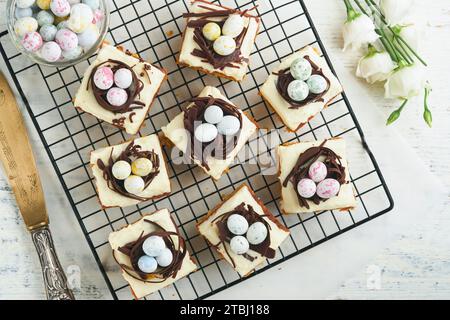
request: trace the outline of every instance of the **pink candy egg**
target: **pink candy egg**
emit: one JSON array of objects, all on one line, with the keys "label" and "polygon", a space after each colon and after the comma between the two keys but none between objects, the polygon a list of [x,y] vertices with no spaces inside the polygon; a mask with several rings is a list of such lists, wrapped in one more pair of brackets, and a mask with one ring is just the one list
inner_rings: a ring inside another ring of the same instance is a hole
[{"label": "pink candy egg", "polygon": [[60,47],[57,43],[53,41],[45,42],[41,49],[41,54],[42,58],[50,62],[54,62],[60,59],[62,51]]},{"label": "pink candy egg", "polygon": [[106,90],[112,87],[114,83],[114,74],[111,68],[107,67],[101,67],[96,70],[96,71],[94,75],[94,82],[95,86],[101,90]]},{"label": "pink candy egg", "polygon": [[95,9],[93,13],[94,15],[94,19],[93,17],[92,23],[95,24],[103,20],[104,18],[104,12],[100,9]]},{"label": "pink candy egg", "polygon": [[65,17],[68,15],[69,15],[71,8],[70,3],[66,0],[51,0],[50,7],[51,10],[55,16],[60,17]]},{"label": "pink candy egg", "polygon": [[327,173],[327,168],[325,164],[320,161],[316,161],[318,162],[315,162],[310,166],[308,174],[309,174],[309,178],[315,182],[318,183],[322,181],[326,178],[328,171]]},{"label": "pink candy egg", "polygon": [[73,32],[67,29],[61,29],[56,33],[55,40],[58,43],[62,50],[67,51],[69,51],[75,49],[78,45],[78,39],[77,35]]},{"label": "pink candy egg", "polygon": [[39,50],[42,46],[43,44],[43,40],[41,36],[38,32],[31,32],[26,34],[22,40],[21,43],[25,50],[29,51],[30,52],[35,52]]},{"label": "pink candy egg", "polygon": [[113,106],[121,106],[127,102],[128,96],[127,92],[123,89],[116,87],[110,88],[107,94],[107,101]]},{"label": "pink candy egg", "polygon": [[297,188],[299,195],[303,198],[307,199],[311,198],[315,195],[316,191],[316,186],[315,182],[310,179],[303,179],[301,180],[300,180],[297,186]]},{"label": "pink candy egg", "polygon": [[340,185],[338,181],[334,179],[328,179],[324,180],[317,185],[317,194],[320,198],[325,199],[329,199],[334,197],[337,196],[340,190]]}]

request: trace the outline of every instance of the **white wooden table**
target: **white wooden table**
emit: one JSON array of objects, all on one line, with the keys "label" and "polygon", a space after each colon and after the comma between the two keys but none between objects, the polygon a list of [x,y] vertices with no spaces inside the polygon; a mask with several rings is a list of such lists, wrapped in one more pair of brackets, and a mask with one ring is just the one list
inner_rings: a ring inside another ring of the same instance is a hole
[{"label": "white wooden table", "polygon": [[[342,53],[340,27],[345,15],[341,0],[305,0],[364,130],[385,174],[396,201],[396,209],[391,213],[287,262],[276,268],[216,296],[218,298],[233,298],[238,293],[241,298],[280,298],[293,299],[302,298],[359,299],[410,298],[441,299],[450,297],[450,238],[448,232],[450,225],[450,91],[448,87],[450,40],[450,5],[447,0],[416,0],[418,15],[416,21],[424,25],[426,32],[423,51],[430,65],[430,79],[434,88],[431,103],[433,107],[434,126],[432,130],[426,128],[421,119],[422,109],[419,101],[417,107],[411,105],[404,113],[400,122],[395,127],[387,128],[383,124],[391,110],[383,97],[382,87],[369,88],[353,76],[357,55]],[[110,296],[64,194],[54,173],[48,164],[39,139],[30,122],[26,116],[47,197],[53,232],[60,258],[64,266],[69,266],[68,273],[70,277],[80,270],[81,274],[80,288],[75,291],[78,299],[108,299]],[[0,299],[45,299],[39,264],[32,242],[22,223],[13,195],[2,173],[0,179],[0,249],[3,255],[0,261]],[[5,0],[0,0],[0,30],[5,30]],[[403,169],[406,158],[409,164],[408,169]],[[4,62],[0,60],[0,69],[5,70]]]}]

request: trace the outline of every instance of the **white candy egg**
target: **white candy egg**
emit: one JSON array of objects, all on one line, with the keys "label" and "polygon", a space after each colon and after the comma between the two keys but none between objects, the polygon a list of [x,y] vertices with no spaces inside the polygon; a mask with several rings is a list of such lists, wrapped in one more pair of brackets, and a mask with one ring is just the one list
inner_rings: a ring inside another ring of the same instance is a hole
[{"label": "white candy egg", "polygon": [[107,67],[101,67],[96,70],[96,71],[93,78],[95,86],[101,90],[107,90],[113,86],[114,82],[114,74],[111,68]]},{"label": "white candy egg", "polygon": [[141,177],[133,175],[130,175],[129,177],[125,179],[124,183],[124,187],[126,191],[132,194],[136,195],[140,193],[144,190],[145,184],[144,180]]},{"label": "white candy egg", "polygon": [[68,16],[71,10],[71,8],[70,3],[66,0],[52,0],[50,4],[50,8],[54,15],[58,17],[64,17]]},{"label": "white candy egg", "polygon": [[100,1],[98,0],[82,0],[82,4],[83,3],[87,5],[93,10],[98,9],[100,5]]},{"label": "white candy egg", "polygon": [[228,136],[232,136],[236,134],[240,129],[240,122],[238,118],[234,116],[229,115],[225,116],[224,116],[220,123],[216,126],[220,134]]},{"label": "white candy egg", "polygon": [[41,35],[44,41],[53,41],[55,38],[56,34],[58,30],[57,27],[52,24],[46,24],[48,25],[43,25],[39,30],[39,32]]},{"label": "white candy egg", "polygon": [[245,237],[241,236],[234,236],[230,241],[230,245],[231,251],[238,255],[241,255],[246,253],[249,249],[249,243],[247,239]]},{"label": "white candy egg", "polygon": [[301,180],[300,180],[297,186],[297,190],[299,194],[302,198],[307,199],[311,198],[315,195],[317,187],[315,182],[313,180],[309,179],[303,179]]},{"label": "white candy egg", "polygon": [[35,52],[39,50],[42,46],[43,44],[43,40],[41,35],[37,32],[32,32],[25,34],[25,35],[22,40],[21,43],[25,50],[31,52]]},{"label": "white candy egg", "polygon": [[55,26],[57,26],[57,30],[66,29],[68,29],[69,28],[68,23],[68,22],[69,21],[65,20],[60,22]]},{"label": "white candy egg", "polygon": [[90,49],[95,44],[99,37],[99,30],[97,26],[93,24],[91,24],[81,33],[77,33],[79,45],[86,51]]},{"label": "white candy egg", "polygon": [[130,176],[131,172],[131,168],[130,164],[126,161],[122,160],[115,162],[112,167],[112,173],[115,178],[119,180],[124,180]]},{"label": "white candy egg", "polygon": [[139,158],[132,162],[131,169],[133,174],[139,176],[144,177],[150,174],[153,168],[153,164],[152,163],[149,159],[145,158]]},{"label": "white candy egg", "polygon": [[71,50],[67,51],[62,51],[62,54],[65,59],[70,60],[75,59],[81,56],[83,52],[83,51],[82,47],[78,46],[77,47]]},{"label": "white candy egg", "polygon": [[207,40],[214,41],[220,37],[221,33],[221,29],[219,25],[217,23],[213,22],[208,22],[210,23],[205,24],[203,28],[202,27],[202,32],[204,36]]},{"label": "white candy egg", "polygon": [[236,49],[236,43],[234,39],[232,37],[228,36],[220,36],[219,38],[214,41],[213,48],[216,53],[222,56],[227,56],[233,53]]},{"label": "white candy egg", "polygon": [[156,257],[156,260],[159,266],[163,267],[167,267],[168,266],[172,263],[173,259],[173,255],[171,250],[167,248],[164,248],[160,254]]},{"label": "white candy egg", "polygon": [[216,126],[208,123],[203,123],[198,126],[195,130],[194,135],[197,140],[202,143],[207,143],[212,141],[217,137],[218,133]]},{"label": "white candy egg", "polygon": [[28,8],[32,6],[35,2],[35,0],[16,0],[16,2],[15,3],[18,8]]},{"label": "white candy egg", "polygon": [[166,250],[166,245],[162,237],[154,235],[149,237],[142,243],[142,248],[145,254],[152,257],[156,257],[162,254],[165,248]]},{"label": "white candy egg", "polygon": [[258,221],[258,222],[253,223],[249,228],[246,236],[249,243],[253,245],[257,245],[262,243],[267,237],[268,233],[268,230],[264,223]]},{"label": "white candy egg", "polygon": [[309,178],[315,182],[316,183],[318,183],[322,181],[326,178],[328,171],[327,173],[327,168],[325,164],[324,163],[320,161],[315,161],[310,167],[308,172]]},{"label": "white candy egg", "polygon": [[224,116],[223,111],[219,106],[215,105],[211,105],[206,109],[204,113],[204,117],[205,121],[211,124],[217,124],[221,122]]},{"label": "white candy egg", "polygon": [[132,73],[129,69],[124,68],[120,68],[122,69],[117,70],[114,75],[114,81],[116,85],[117,86],[123,89],[128,89],[131,85],[133,80]]},{"label": "white candy egg", "polygon": [[233,214],[228,217],[227,222],[227,226],[230,232],[234,234],[235,235],[243,235],[247,232],[249,225],[246,219],[241,215],[237,214]]},{"label": "white candy egg", "polygon": [[320,94],[324,92],[327,88],[328,84],[326,80],[323,76],[319,75],[312,75],[307,81],[308,86],[310,91],[314,94]]},{"label": "white candy egg", "polygon": [[37,31],[38,27],[38,23],[37,20],[32,17],[24,17],[17,20],[16,21],[14,25],[14,30],[17,35],[17,36],[22,37],[26,34],[28,33]]},{"label": "white candy egg", "polygon": [[241,15],[237,14],[233,14],[228,17],[223,26],[222,31],[223,35],[228,36],[235,38],[241,34],[244,28],[245,21],[243,17]]},{"label": "white candy egg", "polygon": [[92,23],[94,16],[93,12],[91,8],[85,4],[81,3],[72,6],[70,12],[70,16],[68,22],[69,28],[73,31],[77,33],[81,33],[85,31]]},{"label": "white candy egg", "polygon": [[156,271],[158,265],[156,259],[153,257],[146,255],[144,255],[138,259],[138,266],[139,270],[147,274],[152,273]]},{"label": "white candy egg", "polygon": [[70,30],[66,29],[62,29],[58,31],[57,32],[55,38],[56,43],[60,46],[62,50],[69,51],[75,49],[78,45],[78,38],[76,34]]},{"label": "white candy egg", "polygon": [[300,102],[304,100],[308,97],[309,93],[309,88],[307,84],[304,81],[300,80],[293,80],[288,86],[287,91],[289,96],[292,100]]},{"label": "white candy egg", "polygon": [[298,58],[293,61],[290,68],[290,72],[293,77],[297,80],[307,81],[306,80],[311,77],[312,71],[312,67],[309,61],[303,58]]},{"label": "white candy egg", "polygon": [[42,58],[49,62],[54,62],[60,59],[61,57],[62,51],[60,47],[57,43],[53,41],[49,41],[49,42],[44,43],[40,51]]},{"label": "white candy egg", "polygon": [[50,12],[43,10],[36,15],[36,20],[38,21],[38,25],[41,26],[48,24],[53,24],[54,22],[54,17]]},{"label": "white candy egg", "polygon": [[18,6],[15,10],[15,15],[16,19],[18,19],[26,17],[32,17],[33,13],[32,9],[30,8],[18,8]]},{"label": "white candy egg", "polygon": [[119,107],[123,105],[127,102],[128,98],[128,93],[123,89],[117,87],[113,87],[108,90],[107,95],[107,100],[110,105]]},{"label": "white candy egg", "polygon": [[324,180],[317,185],[317,194],[320,198],[325,199],[329,199],[334,197],[337,196],[340,190],[340,185],[338,181],[334,179],[329,178]]}]

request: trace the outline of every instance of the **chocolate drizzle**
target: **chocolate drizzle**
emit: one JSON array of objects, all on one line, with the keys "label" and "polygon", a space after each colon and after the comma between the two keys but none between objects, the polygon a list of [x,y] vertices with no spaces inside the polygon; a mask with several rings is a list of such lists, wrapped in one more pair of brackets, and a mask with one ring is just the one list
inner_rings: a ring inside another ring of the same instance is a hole
[{"label": "chocolate drizzle", "polygon": [[[235,148],[239,139],[241,128],[242,130],[242,115],[236,107],[230,103],[224,100],[210,96],[206,97],[195,97],[190,100],[194,104],[184,109],[184,127],[188,132],[191,140],[190,149],[191,158],[201,161],[202,166],[209,170],[209,167],[207,161],[207,157],[211,155],[214,158],[222,160],[226,158]],[[222,109],[224,116],[229,115],[237,117],[240,123],[240,130],[236,135],[232,136],[218,135],[215,140],[207,143],[202,143],[195,139],[195,129],[204,122],[204,112],[210,105],[217,105]]]},{"label": "chocolate drizzle", "polygon": [[112,168],[115,162],[122,160],[131,164],[134,159],[141,158],[147,158],[152,162],[153,168],[151,173],[143,178],[145,184],[144,186],[144,190],[151,184],[155,177],[159,174],[160,162],[159,156],[153,151],[141,151],[141,146],[137,145],[136,146],[133,140],[120,155],[115,159],[112,158],[113,149],[112,151],[107,164],[106,164],[100,159],[97,160],[97,165],[103,172],[103,177],[107,182],[108,187],[112,190],[126,197],[141,201],[146,201],[151,199],[132,194],[126,191],[124,187],[124,181],[115,178],[112,173]]},{"label": "chocolate drizzle", "polygon": [[288,183],[292,183],[297,194],[300,205],[308,209],[310,208],[308,201],[311,201],[317,205],[328,200],[320,198],[316,193],[312,198],[308,199],[302,198],[297,191],[297,186],[300,180],[308,177],[309,168],[315,161],[322,161],[327,168],[328,173],[326,178],[331,178],[337,180],[342,185],[346,183],[346,173],[341,161],[341,157],[337,155],[334,151],[324,146],[327,141],[324,141],[320,146],[311,148],[302,153],[299,157],[295,166],[283,183],[283,187],[287,187]]},{"label": "chocolate drizzle", "polygon": [[318,102],[324,102],[323,96],[329,91],[330,85],[330,81],[323,73],[322,69],[318,66],[311,60],[309,56],[303,57],[311,64],[312,68],[312,75],[319,75],[325,78],[327,85],[327,89],[320,94],[314,94],[310,92],[307,98],[301,102],[291,99],[288,93],[288,87],[291,82],[295,80],[290,72],[290,68],[284,69],[274,74],[278,76],[278,79],[276,85],[277,90],[284,99],[292,105],[289,109],[298,109],[303,107],[311,103]]},{"label": "chocolate drizzle", "polygon": [[[181,268],[187,252],[185,241],[178,232],[174,232],[168,231],[158,224],[144,218],[144,222],[148,223],[157,228],[157,230],[146,235],[141,234],[138,239],[118,248],[117,251],[129,257],[130,261],[130,265],[122,264],[119,263],[115,255],[115,250],[113,250],[113,256],[116,262],[120,265],[124,272],[133,278],[148,283],[161,283],[171,277],[174,279]],[[142,248],[144,241],[151,236],[158,236],[162,237],[168,249],[172,252],[173,260],[169,266],[165,267],[161,267],[153,273],[148,274],[141,271],[138,266],[138,262],[139,258],[145,255]],[[178,244],[176,247],[173,237],[178,237]]]}]

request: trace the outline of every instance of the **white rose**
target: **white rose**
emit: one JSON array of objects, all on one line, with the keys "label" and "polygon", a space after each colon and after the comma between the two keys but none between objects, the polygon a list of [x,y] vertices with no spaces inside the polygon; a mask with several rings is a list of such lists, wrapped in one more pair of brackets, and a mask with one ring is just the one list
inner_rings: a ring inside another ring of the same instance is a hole
[{"label": "white rose", "polygon": [[379,37],[375,30],[376,28],[373,22],[367,15],[362,14],[349,21],[345,22],[343,27],[344,47],[344,51],[350,48],[354,50],[375,42]]},{"label": "white rose", "polygon": [[385,97],[395,99],[409,99],[420,94],[423,90],[426,84],[424,68],[420,65],[413,65],[404,67],[394,72],[388,79],[385,85]]},{"label": "white rose", "polygon": [[380,0],[380,7],[385,17],[387,22],[391,25],[400,24],[409,14],[414,5],[414,0]]},{"label": "white rose", "polygon": [[358,77],[363,78],[369,83],[372,84],[379,81],[385,81],[396,67],[390,56],[387,52],[375,52],[371,53],[360,59],[357,69],[356,74]]}]

